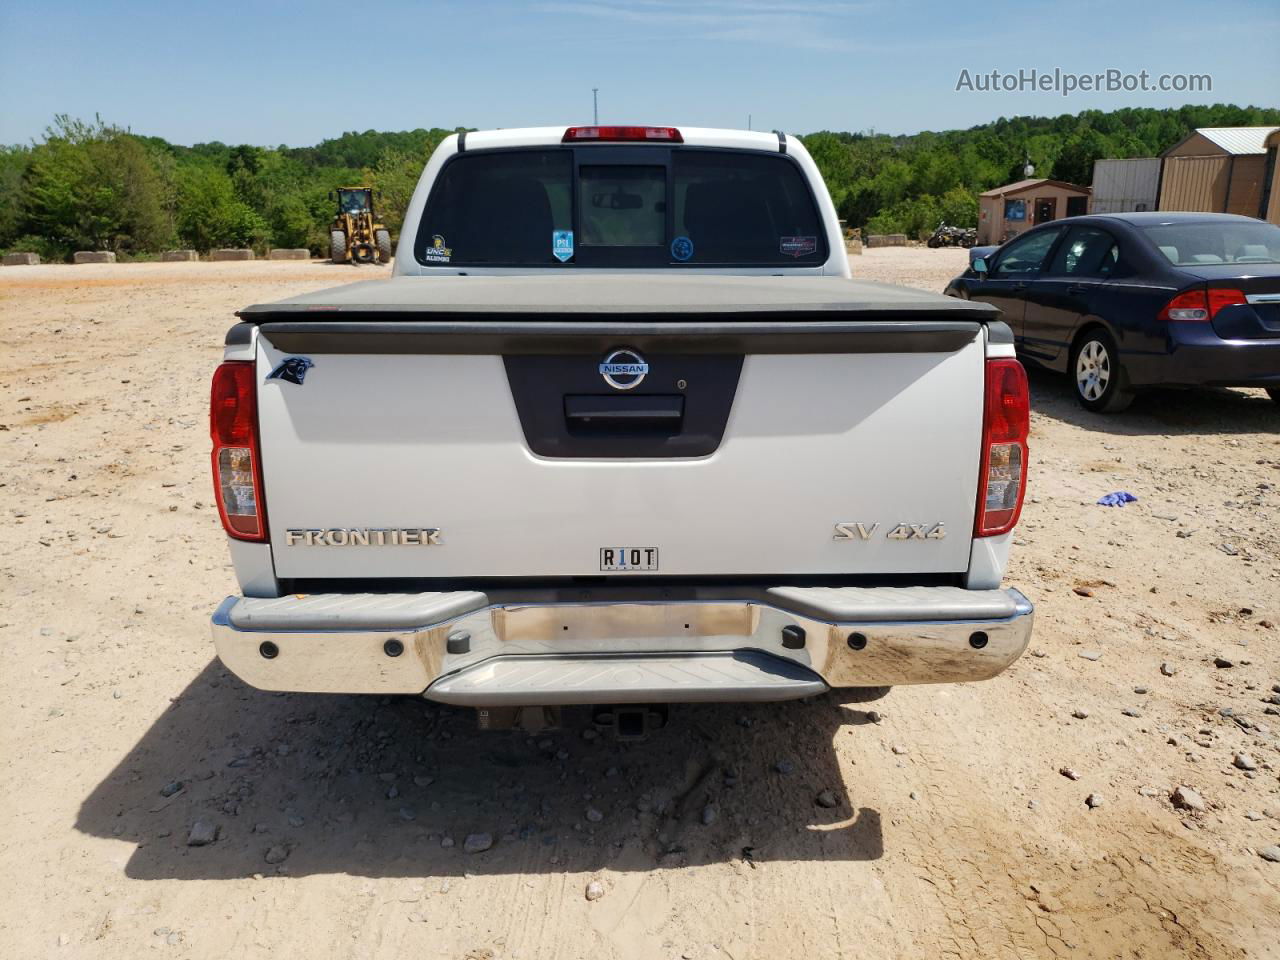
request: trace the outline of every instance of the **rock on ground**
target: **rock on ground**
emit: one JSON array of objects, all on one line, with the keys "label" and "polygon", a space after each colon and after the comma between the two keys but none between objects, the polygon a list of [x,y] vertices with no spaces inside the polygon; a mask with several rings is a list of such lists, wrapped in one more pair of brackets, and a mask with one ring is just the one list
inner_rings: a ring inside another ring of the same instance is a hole
[{"label": "rock on ground", "polygon": [[204,846],[214,843],[218,836],[218,827],[210,821],[202,820],[196,820],[191,827],[186,842],[188,846]]},{"label": "rock on ground", "polygon": [[1171,798],[1174,805],[1179,808],[1196,812],[1204,812],[1207,808],[1205,801],[1199,793],[1191,787],[1183,785],[1176,788],[1173,793]]}]

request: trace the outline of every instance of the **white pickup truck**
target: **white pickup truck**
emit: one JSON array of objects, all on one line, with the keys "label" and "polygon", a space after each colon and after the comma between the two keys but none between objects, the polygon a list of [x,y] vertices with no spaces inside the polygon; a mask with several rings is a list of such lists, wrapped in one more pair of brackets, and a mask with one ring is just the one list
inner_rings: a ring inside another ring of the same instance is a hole
[{"label": "white pickup truck", "polygon": [[430,159],[409,205],[392,276],[242,309],[212,384],[213,485],[243,596],[226,598],[212,618],[220,659],[247,683],[269,690],[416,694],[483,712],[572,704],[603,705],[621,729],[635,730],[653,704],[798,698],[830,689],[986,679],[1002,671],[1026,648],[1033,605],[1001,581],[1025,489],[1029,391],[1008,330],[991,306],[851,279],[840,226],[818,170],[799,140],[777,133],[660,127],[570,127],[476,132],[447,138]]}]

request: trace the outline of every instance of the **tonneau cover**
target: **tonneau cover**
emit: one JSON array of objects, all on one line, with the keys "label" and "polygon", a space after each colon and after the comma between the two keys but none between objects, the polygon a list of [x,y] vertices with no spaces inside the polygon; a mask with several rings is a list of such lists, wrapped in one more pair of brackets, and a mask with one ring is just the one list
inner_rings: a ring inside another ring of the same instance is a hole
[{"label": "tonneau cover", "polygon": [[990,305],[925,292],[906,287],[835,277],[726,276],[660,273],[589,274],[554,271],[545,275],[413,277],[405,276],[354,283],[245,308],[237,315],[252,324],[283,320],[353,319],[354,315],[374,315],[383,320],[395,320],[398,313],[416,318],[540,314],[671,319],[673,314],[732,315],[737,319],[776,319],[781,315],[803,316],[857,314],[857,319],[922,319],[987,322],[997,319],[998,311]]}]

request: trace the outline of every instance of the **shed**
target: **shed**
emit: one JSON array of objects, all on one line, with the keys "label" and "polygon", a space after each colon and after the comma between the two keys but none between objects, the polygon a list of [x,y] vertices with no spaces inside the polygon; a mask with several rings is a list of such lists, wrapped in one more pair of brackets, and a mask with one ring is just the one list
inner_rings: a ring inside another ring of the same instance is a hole
[{"label": "shed", "polygon": [[1280,225],[1280,130],[1269,135],[1266,141],[1266,161],[1267,173],[1264,186],[1263,206],[1265,213],[1264,219],[1274,224]]},{"label": "shed", "polygon": [[1090,188],[1051,179],[1027,179],[992,189],[979,194],[980,207],[977,243],[983,245],[1002,242],[1036,225],[1065,217],[1081,215],[1087,212]]},{"label": "shed", "polygon": [[1159,203],[1160,210],[1222,212],[1262,218],[1268,216],[1269,196],[1268,183],[1273,176],[1274,166],[1268,164],[1268,143],[1280,127],[1232,127],[1228,128],[1200,128],[1164,152]]},{"label": "shed", "polygon": [[1092,192],[1089,208],[1091,213],[1141,212],[1157,209],[1159,193],[1161,162],[1160,158],[1101,159],[1094,162]]}]

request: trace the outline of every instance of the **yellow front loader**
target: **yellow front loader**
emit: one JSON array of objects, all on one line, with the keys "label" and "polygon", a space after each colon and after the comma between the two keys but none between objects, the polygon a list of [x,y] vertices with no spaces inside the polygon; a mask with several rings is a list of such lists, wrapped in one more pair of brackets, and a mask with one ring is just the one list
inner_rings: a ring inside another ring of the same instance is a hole
[{"label": "yellow front loader", "polygon": [[376,221],[373,206],[373,190],[367,187],[349,187],[336,190],[338,209],[330,231],[330,255],[333,263],[389,263],[392,257],[391,238],[387,228]]}]

